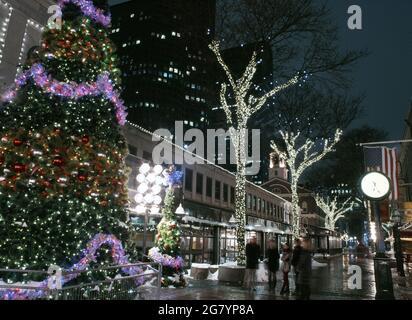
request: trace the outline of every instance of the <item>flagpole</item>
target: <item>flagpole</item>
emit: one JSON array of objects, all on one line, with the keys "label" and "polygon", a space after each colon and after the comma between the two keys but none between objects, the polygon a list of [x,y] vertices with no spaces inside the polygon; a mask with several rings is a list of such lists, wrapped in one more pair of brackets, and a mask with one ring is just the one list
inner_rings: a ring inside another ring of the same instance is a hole
[{"label": "flagpole", "polygon": [[391,144],[408,143],[412,143],[412,139],[408,139],[406,140],[400,140],[384,141],[376,142],[360,143],[356,145],[361,147],[371,145],[384,145]]}]

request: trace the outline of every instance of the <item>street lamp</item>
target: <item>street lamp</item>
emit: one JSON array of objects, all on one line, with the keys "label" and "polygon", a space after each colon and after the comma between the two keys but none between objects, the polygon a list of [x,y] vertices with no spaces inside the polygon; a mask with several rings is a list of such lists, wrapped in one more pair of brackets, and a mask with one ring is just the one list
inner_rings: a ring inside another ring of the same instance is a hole
[{"label": "street lamp", "polygon": [[401,277],[405,277],[405,275],[403,263],[403,259],[401,243],[400,234],[399,228],[401,223],[401,214],[398,210],[394,210],[391,215],[391,219],[393,222],[393,232],[394,242],[395,256],[397,265],[397,269],[398,273]]},{"label": "street lamp", "polygon": [[237,223],[237,220],[234,216],[233,214],[229,220],[229,224],[234,225]]},{"label": "street lamp", "polygon": [[187,214],[184,209],[183,205],[180,203],[179,207],[176,209],[175,214],[179,216],[183,216],[187,215]]},{"label": "street lamp", "polygon": [[165,185],[166,181],[162,174],[164,170],[161,165],[157,165],[152,168],[148,163],[143,163],[139,169],[139,173],[136,178],[139,185],[134,199],[137,204],[135,211],[139,214],[144,214],[144,224],[143,247],[143,255],[146,254],[147,227],[148,223],[149,215],[158,215],[160,212],[160,205],[163,201],[160,195],[163,186]]}]

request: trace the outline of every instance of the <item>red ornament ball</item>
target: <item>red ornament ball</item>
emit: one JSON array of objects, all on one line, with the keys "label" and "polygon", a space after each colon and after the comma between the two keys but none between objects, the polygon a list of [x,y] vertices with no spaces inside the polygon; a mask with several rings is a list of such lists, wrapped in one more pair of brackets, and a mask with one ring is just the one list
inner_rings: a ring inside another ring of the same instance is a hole
[{"label": "red ornament ball", "polygon": [[21,173],[25,171],[26,170],[26,166],[24,164],[20,163],[15,163],[13,166],[13,168],[14,172],[19,173]]},{"label": "red ornament ball", "polygon": [[62,159],[64,158],[60,156],[56,156],[53,160],[52,162],[53,164],[54,165],[58,167],[60,167],[64,165],[65,163],[64,159]]},{"label": "red ornament ball", "polygon": [[13,142],[14,146],[18,147],[22,145],[23,143],[23,141],[18,138],[15,138]]},{"label": "red ornament ball", "polygon": [[82,174],[81,173],[78,177],[78,180],[82,182],[85,182],[87,180],[87,176]]},{"label": "red ornament ball", "polygon": [[83,144],[87,144],[91,141],[90,140],[89,136],[85,135],[86,136],[83,136],[81,140]]}]

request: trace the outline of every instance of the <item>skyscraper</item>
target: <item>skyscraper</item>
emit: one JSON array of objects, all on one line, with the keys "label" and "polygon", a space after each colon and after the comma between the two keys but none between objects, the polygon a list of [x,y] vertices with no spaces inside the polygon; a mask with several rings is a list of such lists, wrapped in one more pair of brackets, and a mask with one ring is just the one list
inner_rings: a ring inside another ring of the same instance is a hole
[{"label": "skyscraper", "polygon": [[214,88],[211,84],[213,80],[210,76],[211,67],[213,58],[208,46],[214,34],[215,17],[216,7],[215,0],[189,0],[167,1],[158,0],[144,1],[135,0],[116,5],[111,8],[113,18],[112,29],[112,38],[118,48],[124,88],[123,97],[129,108],[129,115],[128,120],[151,130],[166,128],[173,132],[174,121],[179,120],[183,121],[187,128],[193,127],[202,129],[207,126],[207,112],[211,107],[214,98]]}]

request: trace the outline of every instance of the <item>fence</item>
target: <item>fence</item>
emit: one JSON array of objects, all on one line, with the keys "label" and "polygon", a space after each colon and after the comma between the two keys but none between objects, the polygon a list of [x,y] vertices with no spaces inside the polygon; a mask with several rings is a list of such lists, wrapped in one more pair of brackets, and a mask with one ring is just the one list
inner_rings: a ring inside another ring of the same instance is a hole
[{"label": "fence", "polygon": [[[160,296],[162,273],[162,266],[156,263],[138,263],[132,264],[109,266],[79,271],[66,271],[51,267],[48,271],[20,270],[0,269],[0,294],[0,300],[108,300],[160,300]],[[124,270],[139,270],[139,272],[131,272],[131,275],[125,275]],[[36,282],[32,279],[41,280],[41,282]],[[5,283],[1,279],[7,279]],[[89,279],[100,279],[95,281]],[[106,275],[111,275],[110,279]],[[67,281],[67,285],[62,284]]]}]

